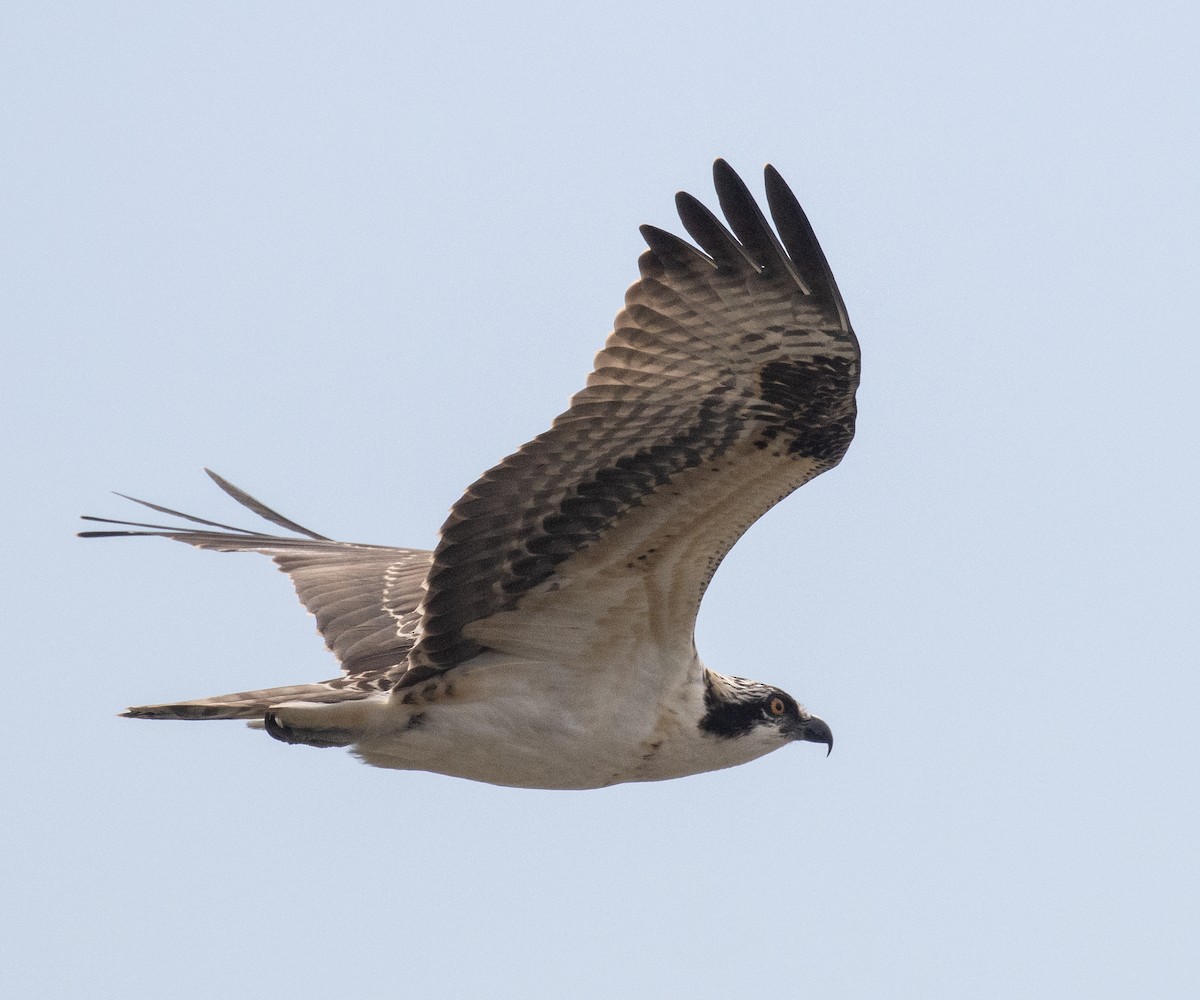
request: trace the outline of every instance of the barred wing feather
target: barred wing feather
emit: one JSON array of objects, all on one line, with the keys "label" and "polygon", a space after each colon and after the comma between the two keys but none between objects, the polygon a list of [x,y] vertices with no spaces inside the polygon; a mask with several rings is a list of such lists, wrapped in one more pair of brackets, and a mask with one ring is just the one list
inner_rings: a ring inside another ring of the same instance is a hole
[{"label": "barred wing feather", "polygon": [[451,509],[430,567],[419,633],[400,687],[418,683],[490,648],[558,660],[583,655],[622,623],[643,622],[662,647],[690,648],[695,615],[708,580],[737,538],[772,505],[840,460],[853,435],[860,352],[831,271],[801,208],[779,175],[768,166],[765,185],[777,235],[734,170],[719,159],[714,168],[716,188],[729,229],[689,194],[676,197],[681,219],[700,249],[654,227],[642,227],[649,248],[639,260],[641,278],[632,288],[585,387],[547,431],[484,474]]}]

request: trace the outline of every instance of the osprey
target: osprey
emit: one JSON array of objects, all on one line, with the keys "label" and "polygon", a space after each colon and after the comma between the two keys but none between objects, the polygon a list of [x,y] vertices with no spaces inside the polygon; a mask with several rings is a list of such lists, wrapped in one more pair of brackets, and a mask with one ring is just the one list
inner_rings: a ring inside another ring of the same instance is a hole
[{"label": "osprey", "polygon": [[244,719],[285,743],[348,748],[372,766],[429,771],[502,785],[570,790],[666,779],[742,764],[797,740],[833,745],[830,728],[779,688],[708,669],[694,646],[694,622],[706,586],[726,553],[755,520],[798,487],[838,463],[853,437],[860,352],[830,268],[802,209],[780,175],[768,165],[764,183],[775,232],[733,168],[718,159],[713,169],[717,196],[728,226],[686,192],[675,198],[680,219],[700,249],[663,230],[644,225],[640,272],[584,387],[547,430],[481,476],[451,509],[434,551],[335,541],[302,527],[209,471],[216,484],[247,509],[291,534],[246,530],[135,500],[196,527],[89,518],[131,530],[84,531],[84,536],[155,535],[216,551],[261,552],[287,573],[344,673],[337,679],[129,709],[126,716],[147,719]]}]

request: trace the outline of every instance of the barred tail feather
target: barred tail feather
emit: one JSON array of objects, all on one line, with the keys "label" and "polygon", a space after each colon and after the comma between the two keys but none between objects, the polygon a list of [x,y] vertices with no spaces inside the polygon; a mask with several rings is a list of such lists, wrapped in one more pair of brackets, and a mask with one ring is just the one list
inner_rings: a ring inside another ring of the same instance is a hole
[{"label": "barred tail feather", "polygon": [[241,692],[201,699],[169,703],[131,707],[121,715],[126,718],[189,720],[243,719],[262,721],[271,708],[285,702],[296,701],[326,704],[363,699],[376,692],[348,688],[344,679],[333,681],[295,685]]}]

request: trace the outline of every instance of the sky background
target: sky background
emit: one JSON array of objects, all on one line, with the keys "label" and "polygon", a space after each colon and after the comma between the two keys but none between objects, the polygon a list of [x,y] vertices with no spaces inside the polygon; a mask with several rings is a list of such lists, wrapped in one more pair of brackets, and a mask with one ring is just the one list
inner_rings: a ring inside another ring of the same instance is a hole
[{"label": "sky background", "polygon": [[[647,3],[7,3],[0,17],[0,284],[5,672],[0,994],[13,997],[790,997],[1193,998],[1200,978],[1197,373],[1200,357],[1197,17],[1193,4]],[[799,744],[744,767],[672,782],[578,793],[514,790],[364,767],[343,752],[286,746],[236,724],[143,723],[116,718],[123,706],[322,678],[337,672],[285,579],[260,557],[209,554],[155,540],[77,541],[77,514],[138,515],[113,489],[221,520],[251,523],[199,471],[207,465],[300,522],[337,539],[431,547],[448,507],[480,472],[545,427],[583,380],[635,273],[643,221],[681,232],[671,198],[682,187],[713,205],[710,163],[726,156],[761,193],[760,165],[774,162],[806,207],[842,288],[865,354],[858,436],[843,463],[764,517],[728,557],[703,606],[697,641],[710,666],[780,684],[833,726],[836,752]]]}]

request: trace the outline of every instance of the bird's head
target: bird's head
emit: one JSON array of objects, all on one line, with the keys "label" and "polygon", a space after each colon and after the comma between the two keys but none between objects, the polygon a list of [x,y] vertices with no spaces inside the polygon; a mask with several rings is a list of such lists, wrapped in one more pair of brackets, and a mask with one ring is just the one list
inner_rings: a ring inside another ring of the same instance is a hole
[{"label": "bird's head", "polygon": [[700,729],[709,736],[724,740],[748,740],[761,747],[760,753],[765,753],[791,742],[800,741],[820,743],[827,746],[827,754],[832,751],[833,739],[830,727],[821,719],[812,715],[792,697],[778,688],[741,678],[722,675],[706,669],[704,698],[705,712],[700,722]]}]

